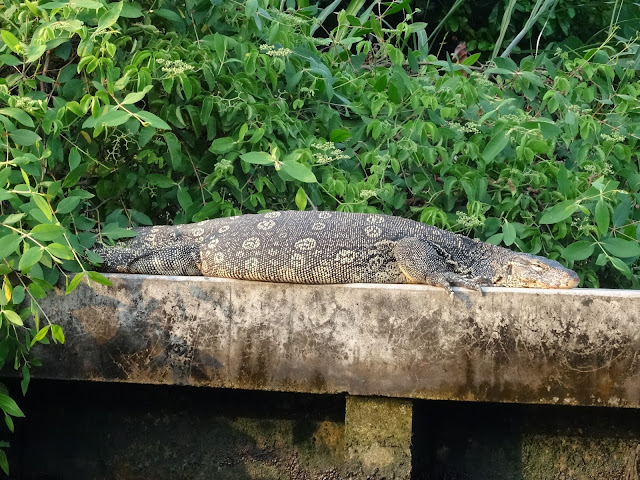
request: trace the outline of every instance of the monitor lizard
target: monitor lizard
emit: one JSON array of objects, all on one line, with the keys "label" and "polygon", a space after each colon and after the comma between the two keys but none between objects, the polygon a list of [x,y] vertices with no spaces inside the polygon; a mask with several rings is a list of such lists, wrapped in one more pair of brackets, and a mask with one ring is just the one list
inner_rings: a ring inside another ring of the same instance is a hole
[{"label": "monitor lizard", "polygon": [[556,261],[530,254],[520,253],[407,219],[389,215],[319,211],[275,211],[270,213],[245,215],[215,219],[184,225],[141,227],[135,229],[136,237],[128,239],[113,247],[101,247],[94,250],[105,260],[100,269],[107,272],[172,275],[199,275],[261,281],[312,284],[374,283],[420,283],[444,287],[452,295],[454,285],[479,290],[484,286],[556,288],[573,288],[579,284],[578,274]]}]

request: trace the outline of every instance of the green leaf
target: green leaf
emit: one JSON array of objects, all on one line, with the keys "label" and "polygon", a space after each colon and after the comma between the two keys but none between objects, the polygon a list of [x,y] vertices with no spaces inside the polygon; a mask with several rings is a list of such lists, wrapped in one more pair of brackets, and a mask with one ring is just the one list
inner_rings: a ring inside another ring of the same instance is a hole
[{"label": "green leaf", "polygon": [[505,221],[502,228],[503,234],[503,241],[506,246],[509,246],[513,244],[516,238],[516,230],[514,225]]},{"label": "green leaf", "polygon": [[509,143],[509,138],[507,134],[503,128],[493,134],[491,140],[489,141],[482,154],[482,158],[487,162],[491,162]]},{"label": "green leaf", "polygon": [[58,258],[66,260],[70,260],[74,259],[73,252],[66,246],[62,244],[58,243],[52,243],[47,246],[47,251],[52,255]]},{"label": "green leaf", "polygon": [[63,214],[68,213],[74,210],[83,199],[79,197],[66,197],[59,202],[56,211],[57,214]]},{"label": "green leaf", "polygon": [[213,108],[214,102],[212,96],[208,96],[203,99],[202,107],[200,111],[200,120],[202,125],[206,125],[210,117],[211,112]]},{"label": "green leaf", "polygon": [[49,241],[54,240],[61,236],[65,231],[64,227],[60,225],[54,224],[38,224],[30,232],[31,236],[40,241]]},{"label": "green leaf", "polygon": [[155,128],[162,129],[170,130],[171,128],[165,121],[153,114],[149,112],[144,111],[140,111],[135,114],[150,126]]},{"label": "green leaf", "polygon": [[81,161],[81,158],[79,150],[75,147],[73,147],[70,151],[68,158],[68,162],[69,164],[70,170],[75,170],[73,169],[77,168]]},{"label": "green leaf", "polygon": [[291,160],[289,161],[285,161],[281,163],[281,167],[283,171],[295,179],[307,183],[316,183],[317,180],[311,169],[295,161]]},{"label": "green leaf", "polygon": [[10,470],[9,469],[8,459],[4,450],[0,449],[0,466],[6,475],[9,475]]},{"label": "green leaf", "polygon": [[[89,271],[88,274],[90,279],[102,285],[110,286],[112,283],[108,278],[98,272],[93,271]],[[63,343],[65,342],[60,342]]]},{"label": "green leaf", "polygon": [[36,343],[42,340],[46,335],[49,330],[50,326],[46,325],[38,331],[38,332],[33,338],[31,341],[30,346],[32,346]]},{"label": "green leaf", "polygon": [[141,92],[134,92],[127,94],[123,101],[120,103],[124,105],[136,103],[144,98],[147,93],[153,88],[151,85],[147,85]]},{"label": "green leaf", "polygon": [[11,310],[3,310],[2,312],[10,323],[11,323],[18,326],[22,326],[23,324],[22,318],[15,312]]},{"label": "green leaf", "polygon": [[247,163],[265,165],[274,165],[274,158],[270,154],[263,152],[249,152],[249,153],[242,154],[240,158]]},{"label": "green leaf", "polygon": [[26,214],[22,213],[15,213],[7,216],[2,222],[3,225],[12,225],[18,222],[24,218]]},{"label": "green leaf", "polygon": [[609,209],[603,199],[601,199],[596,203],[595,214],[595,218],[597,227],[599,232],[603,235],[608,231],[610,223],[610,214]]},{"label": "green leaf", "polygon": [[138,141],[141,148],[148,144],[149,142],[153,137],[156,133],[156,129],[152,127],[143,127],[140,132],[139,136],[138,137]]},{"label": "green leaf", "polygon": [[176,185],[175,182],[165,175],[159,174],[148,174],[146,177],[149,184],[152,185],[158,186],[161,188],[170,188]]},{"label": "green leaf", "polygon": [[177,196],[178,202],[183,210],[187,210],[193,203],[193,201],[189,193],[186,189],[183,188],[178,191]]},{"label": "green leaf", "polygon": [[73,169],[65,178],[63,182],[63,187],[66,188],[71,187],[77,184],[77,183],[87,170],[89,166],[89,162],[85,162],[80,164],[77,168]]},{"label": "green leaf", "polygon": [[51,327],[51,332],[52,336],[58,343],[63,344],[65,343],[65,338],[63,330],[61,326],[56,324],[52,324]]},{"label": "green leaf", "polygon": [[40,261],[44,252],[43,248],[38,246],[30,247],[21,257],[18,266],[18,270],[23,271],[31,267]]},{"label": "green leaf", "polygon": [[5,394],[0,394],[0,408],[6,413],[15,417],[24,417],[24,414],[18,406],[15,401]]},{"label": "green leaf", "polygon": [[564,249],[562,253],[562,257],[567,260],[573,261],[577,261],[584,260],[590,257],[594,250],[595,244],[590,242],[584,241],[580,241],[573,243]]},{"label": "green leaf", "polygon": [[26,364],[22,366],[22,371],[23,377],[21,381],[21,389],[24,397],[26,394],[30,381],[30,372],[29,368]]},{"label": "green leaf", "polygon": [[257,12],[258,6],[258,1],[256,0],[247,0],[245,7],[245,14],[247,18],[251,18]]},{"label": "green leaf", "polygon": [[9,133],[10,138],[18,145],[23,146],[30,146],[41,140],[41,137],[33,131],[22,129],[17,129],[10,132]]},{"label": "green leaf", "polygon": [[110,8],[98,19],[98,31],[107,29],[113,25],[118,19],[122,10],[123,6],[123,1],[115,3],[109,5]]},{"label": "green leaf", "polygon": [[35,194],[31,197],[38,207],[44,214],[50,222],[53,218],[51,208],[47,201],[39,194]]},{"label": "green leaf", "polygon": [[176,135],[171,132],[165,132],[164,137],[165,141],[169,150],[171,160],[171,164],[174,170],[178,169],[182,161],[181,145]]},{"label": "green leaf", "polygon": [[143,213],[133,209],[129,209],[129,215],[130,213],[132,219],[138,224],[145,225],[152,225],[153,223],[149,216]]},{"label": "green leaf", "polygon": [[300,211],[304,211],[306,207],[307,203],[307,197],[303,188],[301,186],[297,191],[295,198],[295,201],[296,205]]},{"label": "green leaf", "polygon": [[5,115],[13,118],[23,125],[29,127],[33,128],[34,126],[33,120],[31,118],[26,112],[17,108],[7,107],[5,108],[0,108],[0,115]]},{"label": "green leaf", "polygon": [[12,234],[0,237],[0,258],[4,259],[16,251],[22,241],[22,237],[16,234]]},{"label": "green leaf", "polygon": [[568,170],[564,165],[560,165],[557,176],[558,186],[558,190],[562,195],[566,197],[569,191],[569,181]]},{"label": "green leaf", "polygon": [[138,18],[144,15],[139,5],[131,3],[124,3],[123,8],[120,14],[121,17],[128,18]]},{"label": "green leaf", "polygon": [[98,2],[91,0],[69,0],[69,7],[76,9],[83,8],[96,10],[100,9],[104,7],[104,5]]},{"label": "green leaf", "polygon": [[12,55],[7,53],[3,54],[0,54],[0,65],[15,66],[21,65],[23,63],[22,62]]},{"label": "green leaf", "polygon": [[330,136],[330,141],[336,143],[340,143],[345,141],[350,137],[350,133],[346,130],[342,129],[335,129],[331,131]]},{"label": "green leaf", "polygon": [[19,48],[18,49],[20,43],[18,39],[10,32],[6,30],[0,30],[0,34],[3,40],[7,47],[15,53],[20,53]]},{"label": "green leaf", "polygon": [[14,304],[17,305],[21,304],[24,299],[25,295],[25,288],[21,285],[14,287],[14,289],[12,295],[12,299],[11,299]]},{"label": "green leaf", "polygon": [[230,137],[222,137],[214,140],[208,150],[213,153],[222,154],[227,153],[233,149],[237,142]]},{"label": "green leaf", "polygon": [[14,426],[13,421],[9,415],[5,413],[4,415],[5,423],[10,432],[14,433]]},{"label": "green leaf", "polygon": [[85,272],[78,272],[74,277],[71,282],[67,285],[65,293],[69,294],[74,290],[75,290],[82,280],[85,274]]},{"label": "green leaf", "polygon": [[602,246],[611,254],[621,258],[626,258],[640,256],[640,242],[636,240],[626,240],[619,238],[610,237],[601,241]]},{"label": "green leaf", "polygon": [[152,13],[168,20],[173,24],[179,27],[181,26],[184,27],[184,20],[178,14],[171,10],[167,9],[154,9]]},{"label": "green leaf", "polygon": [[102,229],[101,233],[106,236],[112,240],[117,240],[121,238],[125,238],[136,237],[136,232],[130,229],[126,229],[121,227],[116,223],[109,223]]},{"label": "green leaf", "polygon": [[33,44],[28,45],[24,50],[24,54],[26,55],[26,61],[29,63],[33,63],[39,60],[42,55],[44,54],[47,49],[46,44]]},{"label": "green leaf", "polygon": [[110,110],[105,114],[95,119],[95,125],[102,125],[108,127],[113,127],[122,125],[127,122],[132,115],[127,112],[123,110]]},{"label": "green leaf", "polygon": [[556,205],[549,210],[545,212],[540,220],[540,223],[545,224],[551,224],[559,222],[568,218],[578,209],[579,202],[575,200],[567,200]]},{"label": "green leaf", "polygon": [[620,259],[615,257],[610,257],[609,259],[615,268],[622,273],[625,277],[630,278],[632,274],[630,269],[629,266]]},{"label": "green leaf", "polygon": [[29,284],[28,289],[32,297],[39,299],[43,298],[46,296],[46,292],[41,286],[34,282],[34,283]]},{"label": "green leaf", "polygon": [[613,223],[616,227],[620,227],[624,225],[629,222],[630,218],[631,211],[633,203],[631,196],[627,195],[621,203],[614,209],[613,216]]}]

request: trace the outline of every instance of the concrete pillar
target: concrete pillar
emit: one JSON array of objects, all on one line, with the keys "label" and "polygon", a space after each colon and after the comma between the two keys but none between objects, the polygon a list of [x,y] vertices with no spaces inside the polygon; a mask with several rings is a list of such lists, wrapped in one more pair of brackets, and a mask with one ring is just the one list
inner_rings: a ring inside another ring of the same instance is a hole
[{"label": "concrete pillar", "polygon": [[350,479],[368,479],[409,480],[411,475],[411,446],[412,436],[413,402],[409,400],[378,397],[346,396],[345,432],[345,459]]}]

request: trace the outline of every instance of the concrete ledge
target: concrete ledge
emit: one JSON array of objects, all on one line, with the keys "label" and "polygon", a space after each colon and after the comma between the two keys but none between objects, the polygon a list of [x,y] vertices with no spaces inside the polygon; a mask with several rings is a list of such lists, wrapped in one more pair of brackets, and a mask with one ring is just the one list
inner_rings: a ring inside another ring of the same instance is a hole
[{"label": "concrete ledge", "polygon": [[352,395],[434,399],[640,407],[640,291],[579,289],[562,291],[488,288],[485,296],[461,289],[452,301],[442,289],[410,285],[341,285],[319,286],[264,283],[200,277],[167,277],[111,274],[112,287],[83,285],[70,296],[52,295],[42,303],[52,322],[60,323],[66,331],[67,345],[42,349],[38,352],[45,366],[36,373],[43,378],[118,381],[140,383],[173,384],[316,393],[347,393]]}]

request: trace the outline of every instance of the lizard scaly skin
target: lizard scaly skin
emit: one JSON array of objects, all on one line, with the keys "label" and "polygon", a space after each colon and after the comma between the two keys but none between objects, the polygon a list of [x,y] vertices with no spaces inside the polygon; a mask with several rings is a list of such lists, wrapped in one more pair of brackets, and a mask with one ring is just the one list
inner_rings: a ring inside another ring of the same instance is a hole
[{"label": "lizard scaly skin", "polygon": [[311,211],[277,211],[269,213],[215,219],[187,225],[143,227],[136,229],[137,236],[114,247],[99,248],[95,250],[104,260],[102,271],[113,272],[172,275],[199,275],[263,281],[311,284],[372,283],[420,283],[442,286],[452,293],[451,286],[456,285],[477,289],[484,285],[492,286],[556,288],[573,288],[579,283],[578,275],[555,261],[529,254],[515,252],[404,218],[386,215]]}]

